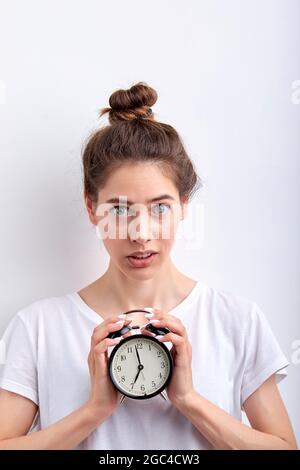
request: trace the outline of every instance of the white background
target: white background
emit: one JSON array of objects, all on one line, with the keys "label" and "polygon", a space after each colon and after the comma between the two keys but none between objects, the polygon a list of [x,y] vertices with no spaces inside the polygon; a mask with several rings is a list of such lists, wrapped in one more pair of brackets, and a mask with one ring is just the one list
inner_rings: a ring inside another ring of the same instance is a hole
[{"label": "white background", "polygon": [[300,78],[300,4],[299,0],[153,1],[149,4],[141,1],[51,0],[1,0],[0,5],[0,152],[1,156],[0,311],[0,334],[17,310],[35,300],[78,290],[106,271],[108,259],[87,217],[82,198],[81,149],[89,133],[102,123],[97,118],[98,109],[108,105],[109,95],[118,88],[127,88],[138,81],[144,81],[157,90],[159,99],[153,109],[157,119],[173,125],[181,135],[204,183],[204,187],[191,203],[189,220],[198,209],[203,214],[204,241],[193,251],[181,240],[175,242],[173,259],[182,271],[213,286],[255,300],[263,309],[282,348],[291,363],[288,377],[279,385],[300,444],[300,413],[299,400],[300,374],[299,265],[299,195],[300,105],[292,99],[293,83]]}]

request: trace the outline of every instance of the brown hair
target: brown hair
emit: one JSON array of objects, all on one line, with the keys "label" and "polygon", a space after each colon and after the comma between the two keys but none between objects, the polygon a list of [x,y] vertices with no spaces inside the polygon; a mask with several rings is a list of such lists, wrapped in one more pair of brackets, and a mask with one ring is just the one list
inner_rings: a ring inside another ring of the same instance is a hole
[{"label": "brown hair", "polygon": [[125,163],[152,163],[158,165],[164,173],[172,178],[178,190],[180,197],[184,196],[190,199],[196,191],[202,186],[202,182],[196,172],[193,164],[186,152],[180,137],[177,132],[171,125],[153,120],[154,116],[151,108],[157,100],[157,92],[144,82],[139,82],[127,90],[120,89],[114,92],[109,99],[109,107],[100,109],[99,116],[108,113],[109,124],[92,133],[89,137],[84,149],[82,157],[84,180],[84,191],[90,200],[97,203],[99,189],[103,187],[107,178],[112,171]]}]

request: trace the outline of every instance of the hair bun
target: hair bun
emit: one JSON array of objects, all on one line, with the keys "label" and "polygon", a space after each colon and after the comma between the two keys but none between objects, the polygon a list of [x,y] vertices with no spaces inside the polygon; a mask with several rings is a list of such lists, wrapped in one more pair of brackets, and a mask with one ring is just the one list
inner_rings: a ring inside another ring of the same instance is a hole
[{"label": "hair bun", "polygon": [[153,112],[151,108],[157,101],[157,92],[144,82],[139,82],[128,89],[121,89],[117,90],[110,96],[109,101],[110,108],[102,108],[99,113],[99,117],[108,112],[109,114],[109,121],[110,123],[118,121],[127,121],[140,118],[143,119],[153,119]]}]

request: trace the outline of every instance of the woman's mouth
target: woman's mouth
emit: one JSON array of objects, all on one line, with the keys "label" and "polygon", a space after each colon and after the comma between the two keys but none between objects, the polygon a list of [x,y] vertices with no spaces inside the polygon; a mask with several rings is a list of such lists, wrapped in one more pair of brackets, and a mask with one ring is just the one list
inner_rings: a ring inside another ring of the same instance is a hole
[{"label": "woman's mouth", "polygon": [[144,258],[140,258],[132,256],[128,256],[127,258],[131,266],[136,267],[146,267],[150,265],[153,261],[155,257],[156,257],[158,253],[151,253],[150,255]]}]

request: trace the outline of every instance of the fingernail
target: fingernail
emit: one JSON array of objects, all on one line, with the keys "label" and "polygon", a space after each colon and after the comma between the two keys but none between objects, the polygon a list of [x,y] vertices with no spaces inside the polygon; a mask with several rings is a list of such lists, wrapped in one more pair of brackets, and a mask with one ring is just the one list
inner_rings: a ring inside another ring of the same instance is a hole
[{"label": "fingernail", "polygon": [[155,323],[160,322],[160,320],[156,319],[152,319],[148,322],[151,323]]},{"label": "fingernail", "polygon": [[123,324],[124,322],[124,320],[120,320],[115,323],[117,324]]},{"label": "fingernail", "polygon": [[120,314],[119,316],[118,314],[118,318],[126,318],[126,314]]},{"label": "fingernail", "polygon": [[113,338],[113,341],[118,341],[119,342],[122,338],[123,337],[119,337],[117,338]]},{"label": "fingernail", "polygon": [[154,316],[154,313],[149,313],[145,314],[146,319],[147,318],[150,318]]},{"label": "fingernail", "polygon": [[143,311],[144,310],[146,310],[150,312],[153,312],[155,310],[151,307],[144,307]]}]

